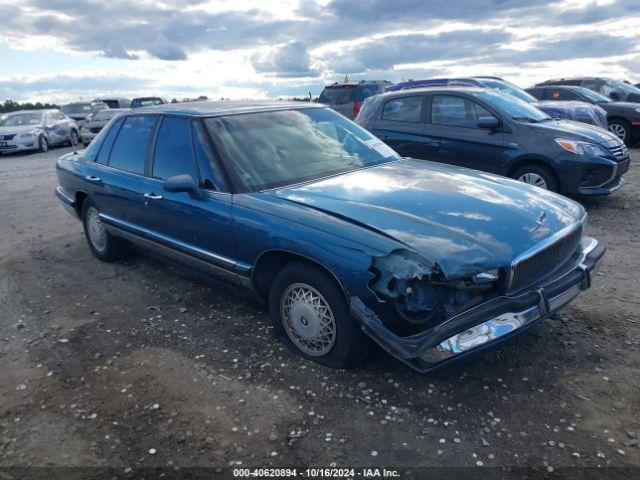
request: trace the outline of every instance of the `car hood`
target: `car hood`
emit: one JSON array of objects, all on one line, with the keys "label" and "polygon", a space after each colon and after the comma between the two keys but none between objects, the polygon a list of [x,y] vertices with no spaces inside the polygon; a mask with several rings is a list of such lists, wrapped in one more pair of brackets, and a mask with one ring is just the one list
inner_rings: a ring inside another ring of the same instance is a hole
[{"label": "car hood", "polygon": [[575,202],[555,194],[518,182],[482,172],[413,159],[405,159],[313,182],[269,191],[272,195],[313,208],[379,232],[408,246],[437,264],[449,279],[460,278],[491,269],[510,265],[514,258],[559,231],[580,221],[585,210]]},{"label": "car hood", "polygon": [[580,122],[569,120],[557,120],[533,124],[530,125],[541,133],[545,133],[551,136],[552,135],[558,138],[566,138],[591,142],[592,143],[606,143],[618,139],[615,135],[608,131],[600,127]]},{"label": "car hood", "polygon": [[40,128],[40,125],[24,125],[22,126],[0,126],[0,135],[17,134],[25,132],[29,132],[35,129]]}]

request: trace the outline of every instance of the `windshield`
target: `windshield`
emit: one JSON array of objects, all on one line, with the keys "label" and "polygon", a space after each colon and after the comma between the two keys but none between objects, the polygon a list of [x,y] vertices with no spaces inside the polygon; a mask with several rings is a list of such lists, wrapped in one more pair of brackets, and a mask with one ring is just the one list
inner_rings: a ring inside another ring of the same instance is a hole
[{"label": "windshield", "polygon": [[302,109],[226,116],[206,119],[205,122],[220,152],[233,162],[233,167],[245,190],[256,191],[284,186],[338,174],[395,160],[400,158],[393,150],[365,130],[332,110],[321,108]]},{"label": "windshield", "polygon": [[599,93],[584,87],[575,87],[578,92],[579,93],[590,100],[599,103],[607,103],[612,101],[611,99]]},{"label": "windshield", "polygon": [[508,93],[528,103],[533,103],[537,102],[537,99],[525,91],[514,85],[507,82],[493,79],[484,79],[484,78],[480,80],[484,86],[501,91],[502,92]]},{"label": "windshield", "polygon": [[42,113],[23,113],[17,114],[10,115],[5,118],[0,122],[0,126],[20,126],[37,125],[41,123]]},{"label": "windshield", "polygon": [[481,90],[476,94],[481,98],[514,120],[529,123],[537,123],[552,120],[550,117],[536,107],[525,101],[510,95],[504,95],[499,92],[491,90]]},{"label": "windshield", "polygon": [[640,94],[640,89],[632,85],[628,84],[624,82],[614,80],[610,80],[606,82],[614,88],[622,91],[627,94]]},{"label": "windshield", "polygon": [[88,103],[84,104],[70,104],[62,106],[60,110],[66,114],[87,113],[91,113],[91,104]]},{"label": "windshield", "polygon": [[353,85],[343,86],[325,87],[319,98],[319,102],[327,105],[331,105],[351,102],[356,100],[356,94],[357,86]]}]

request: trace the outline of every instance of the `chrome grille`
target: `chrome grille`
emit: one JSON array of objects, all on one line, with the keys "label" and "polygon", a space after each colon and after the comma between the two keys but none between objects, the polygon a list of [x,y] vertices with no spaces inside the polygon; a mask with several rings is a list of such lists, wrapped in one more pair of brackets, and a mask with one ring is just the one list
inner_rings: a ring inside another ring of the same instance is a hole
[{"label": "chrome grille", "polygon": [[12,140],[16,135],[17,134],[13,134],[9,135],[3,135],[5,136],[0,135],[0,140]]},{"label": "chrome grille", "polygon": [[626,160],[629,156],[629,151],[625,144],[620,141],[612,140],[606,143],[606,145],[616,159],[620,161]]},{"label": "chrome grille", "polygon": [[528,286],[555,270],[567,262],[575,253],[579,245],[582,235],[582,225],[550,245],[512,265],[509,289],[514,290]]}]

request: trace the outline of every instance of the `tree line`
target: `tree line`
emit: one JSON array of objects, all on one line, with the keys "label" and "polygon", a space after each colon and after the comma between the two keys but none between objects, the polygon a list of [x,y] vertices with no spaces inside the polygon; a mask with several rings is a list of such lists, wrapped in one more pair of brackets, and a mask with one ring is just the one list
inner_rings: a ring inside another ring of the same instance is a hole
[{"label": "tree line", "polygon": [[4,113],[22,110],[50,109],[56,109],[60,107],[54,104],[44,103],[39,102],[31,103],[32,102],[21,103],[11,100],[6,100],[2,103],[0,103],[0,113]]}]

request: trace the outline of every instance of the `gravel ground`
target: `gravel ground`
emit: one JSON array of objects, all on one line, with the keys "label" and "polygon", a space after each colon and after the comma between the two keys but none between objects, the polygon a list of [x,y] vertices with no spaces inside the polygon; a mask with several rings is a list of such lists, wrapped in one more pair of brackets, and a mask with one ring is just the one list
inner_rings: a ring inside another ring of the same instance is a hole
[{"label": "gravel ground", "polygon": [[56,157],[70,150],[65,147],[46,154],[0,156],[0,468],[23,466],[111,467],[125,475],[142,467],[302,466],[495,467],[499,470],[531,466],[544,473],[572,472],[566,467],[633,467],[637,470],[616,471],[615,477],[640,473],[640,453],[636,436],[640,434],[639,318],[640,292],[640,150],[636,149],[625,187],[610,197],[584,201],[590,213],[589,233],[608,244],[608,254],[592,288],[556,318],[541,323],[503,348],[448,372],[429,376],[418,375],[388,356],[376,351],[364,366],[352,371],[329,370],[295,356],[275,341],[265,308],[140,255],[112,265],[94,260],[82,234],[81,224],[63,210],[54,197]]}]

